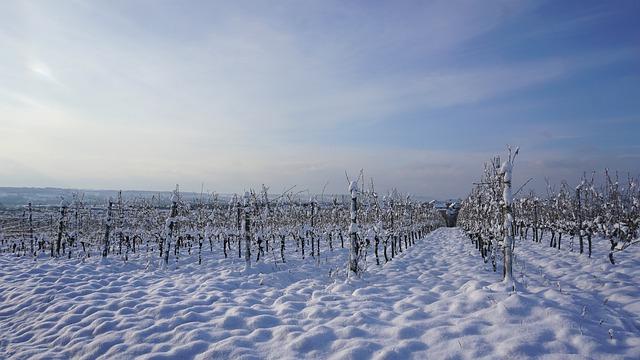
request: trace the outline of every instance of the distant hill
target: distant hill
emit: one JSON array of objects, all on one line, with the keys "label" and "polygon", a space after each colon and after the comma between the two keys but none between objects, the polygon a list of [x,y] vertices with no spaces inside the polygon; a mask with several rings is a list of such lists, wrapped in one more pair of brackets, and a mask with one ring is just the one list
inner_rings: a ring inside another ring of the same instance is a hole
[{"label": "distant hill", "polygon": [[[68,189],[47,187],[45,188],[20,187],[0,187],[0,208],[11,208],[27,206],[30,201],[33,206],[58,206],[63,198],[69,202],[73,199],[74,195],[84,203],[90,205],[104,204],[110,196],[114,197],[118,196],[119,190]],[[122,190],[122,195],[125,200],[137,197],[149,198],[154,197],[157,199],[169,201],[171,195],[171,191],[164,191]],[[196,194],[189,194],[185,193],[181,195],[185,198],[195,198]]]},{"label": "distant hill", "polygon": [[[109,197],[117,197],[120,190],[103,190],[60,188],[47,187],[43,188],[27,187],[0,187],[0,209],[13,209],[25,207],[31,202],[33,206],[58,206],[63,198],[70,203],[75,195],[86,205],[101,205],[105,203]],[[151,199],[153,196],[157,202],[164,205],[169,205],[172,191],[126,190],[121,190],[123,200],[127,200],[135,198],[140,198]],[[194,201],[203,195],[205,202],[210,195],[191,192],[180,192],[181,197],[188,202]],[[348,196],[348,194],[324,194],[324,203],[330,203],[335,196],[341,202],[343,196]],[[434,201],[434,197],[420,196],[412,195],[413,201],[426,202]],[[309,195],[304,192],[296,194],[296,200],[303,202],[309,201]],[[235,195],[231,194],[216,194],[219,201],[229,201]],[[269,193],[270,197],[277,197],[282,195],[277,193]],[[320,201],[320,196],[319,194],[315,196]]]}]

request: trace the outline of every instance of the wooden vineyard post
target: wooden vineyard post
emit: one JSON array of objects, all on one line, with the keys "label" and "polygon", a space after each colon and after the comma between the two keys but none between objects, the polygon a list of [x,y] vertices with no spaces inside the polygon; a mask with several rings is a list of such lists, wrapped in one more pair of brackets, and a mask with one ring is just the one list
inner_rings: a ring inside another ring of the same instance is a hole
[{"label": "wooden vineyard post", "polygon": [[167,230],[165,244],[164,252],[165,250],[164,256],[165,264],[168,264],[169,260],[170,249],[173,235],[173,232],[176,220],[177,212],[177,205],[179,199],[177,193],[177,189],[172,196],[172,203],[169,217],[166,222],[166,232]]},{"label": "wooden vineyard post", "polygon": [[251,251],[251,245],[250,222],[250,193],[245,191],[244,198],[244,225],[243,230],[245,242],[245,271],[251,267],[250,261]]},{"label": "wooden vineyard post", "polygon": [[351,199],[350,216],[351,221],[349,229],[350,241],[350,257],[349,265],[350,263],[349,271],[358,274],[359,272],[358,256],[359,252],[357,238],[357,233],[358,229],[357,222],[357,199],[358,185],[356,181],[352,181],[349,186],[349,191],[351,195]]},{"label": "wooden vineyard post", "polygon": [[107,257],[109,245],[109,239],[110,231],[112,223],[112,209],[113,201],[112,197],[109,197],[108,200],[107,217],[105,233],[103,248],[102,257]]},{"label": "wooden vineyard post", "polygon": [[58,233],[56,247],[56,255],[60,257],[60,252],[62,244],[62,237],[63,237],[66,225],[66,215],[68,206],[67,202],[63,199],[60,204],[60,216],[58,224]]},{"label": "wooden vineyard post", "polygon": [[30,202],[28,203],[29,221],[29,227],[30,247],[30,253],[35,261],[36,255],[34,247],[34,239],[33,226],[33,222],[32,203]]},{"label": "wooden vineyard post", "polygon": [[584,250],[583,227],[582,221],[581,200],[581,191],[583,183],[580,183],[576,188],[577,207],[578,229],[577,228],[579,238],[579,242],[580,254],[583,254]]}]

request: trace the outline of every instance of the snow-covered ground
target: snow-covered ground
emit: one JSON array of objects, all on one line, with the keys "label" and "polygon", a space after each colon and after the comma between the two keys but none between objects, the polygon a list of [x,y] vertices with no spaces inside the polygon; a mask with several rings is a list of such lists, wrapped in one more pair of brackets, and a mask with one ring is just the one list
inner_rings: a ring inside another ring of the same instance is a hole
[{"label": "snow-covered ground", "polygon": [[519,284],[518,292],[508,293],[500,282],[502,272],[494,273],[459,229],[441,228],[432,233],[383,266],[370,265],[363,278],[344,281],[348,253],[341,249],[321,256],[321,260],[301,259],[291,251],[287,264],[276,264],[270,254],[265,263],[254,265],[249,274],[243,272],[244,263],[236,259],[220,259],[217,254],[203,256],[203,266],[193,258],[183,257],[177,266],[161,269],[155,259],[131,259],[127,263],[117,258],[91,258],[86,261],[39,258],[36,262],[6,254],[0,255],[0,359],[191,359],[509,359],[528,358],[563,359],[640,359],[640,245],[616,254],[617,266],[607,260],[607,241],[596,242],[593,259],[564,249],[560,251],[528,240],[516,240],[514,275]]}]

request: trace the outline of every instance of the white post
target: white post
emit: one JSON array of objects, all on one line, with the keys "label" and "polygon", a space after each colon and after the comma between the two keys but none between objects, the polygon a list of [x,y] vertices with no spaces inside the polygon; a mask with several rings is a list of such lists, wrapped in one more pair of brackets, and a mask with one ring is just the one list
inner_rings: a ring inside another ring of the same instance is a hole
[{"label": "white post", "polygon": [[513,157],[510,150],[509,159],[502,164],[500,172],[502,176],[503,187],[504,215],[504,268],[504,282],[513,290],[515,290],[515,285],[513,279],[513,263],[512,244],[513,240],[512,227],[513,222],[512,209],[513,200],[512,189],[512,174],[513,162],[519,151],[517,147]]}]

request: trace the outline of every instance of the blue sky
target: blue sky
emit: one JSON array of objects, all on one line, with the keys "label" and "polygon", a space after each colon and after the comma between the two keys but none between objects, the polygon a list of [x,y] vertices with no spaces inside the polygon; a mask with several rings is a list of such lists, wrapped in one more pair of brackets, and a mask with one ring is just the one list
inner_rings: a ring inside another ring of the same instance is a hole
[{"label": "blue sky", "polygon": [[605,167],[637,177],[640,170],[640,1],[128,1],[1,1],[0,11],[0,186],[46,186],[78,188],[172,190],[178,183],[183,191],[241,192],[267,185],[274,194],[294,186],[301,191],[347,193],[346,172],[354,179],[363,168],[366,180],[373,179],[379,193],[391,189],[440,198],[466,196],[482,175],[483,163],[496,155],[507,155],[507,144],[522,149],[513,169],[515,188],[532,178],[528,187],[543,195],[546,181],[576,183],[583,172],[602,172]]}]

